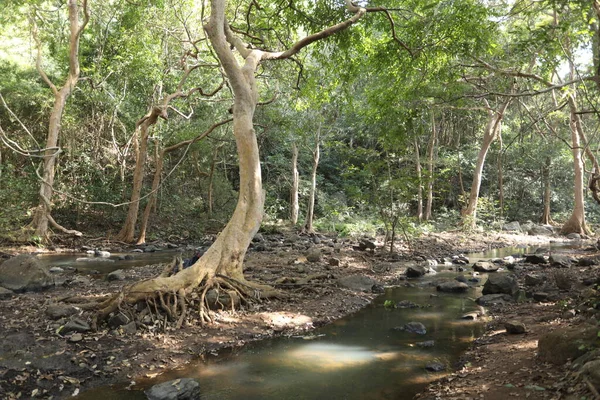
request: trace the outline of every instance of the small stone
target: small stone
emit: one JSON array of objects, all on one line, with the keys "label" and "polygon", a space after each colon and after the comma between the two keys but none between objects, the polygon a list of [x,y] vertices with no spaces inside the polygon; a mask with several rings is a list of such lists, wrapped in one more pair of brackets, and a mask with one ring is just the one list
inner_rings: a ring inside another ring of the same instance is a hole
[{"label": "small stone", "polygon": [[340,261],[338,258],[332,257],[334,258],[330,258],[329,261],[328,260],[330,266],[339,266],[341,262]]},{"label": "small stone", "polygon": [[193,400],[200,399],[200,385],[196,380],[189,378],[182,378],[161,383],[153,386],[144,392],[149,400]]},{"label": "small stone", "polygon": [[435,341],[433,340],[427,340],[429,341],[418,342],[415,344],[419,347],[426,348],[432,347],[435,345]]},{"label": "small stone", "polygon": [[74,318],[73,320],[69,321],[60,329],[59,334],[64,335],[73,332],[83,333],[91,330],[91,329],[88,323],[78,318]]},{"label": "small stone", "polygon": [[107,281],[121,281],[127,279],[123,270],[116,270],[111,272],[106,276]]},{"label": "small stone", "polygon": [[434,372],[440,372],[445,370],[446,368],[447,367],[443,364],[438,362],[431,362],[433,363],[428,363],[425,367],[426,370]]},{"label": "small stone", "polygon": [[75,333],[69,337],[68,341],[72,343],[74,343],[79,342],[83,340],[83,338],[82,334],[78,333]]},{"label": "small stone", "polygon": [[322,254],[321,256],[321,251],[317,248],[314,248],[310,249],[306,256],[306,257],[308,261],[313,263],[318,262],[321,260]]},{"label": "small stone", "polygon": [[54,320],[58,320],[58,319],[71,316],[78,313],[78,309],[72,305],[58,304],[51,304],[45,309],[45,314],[50,318]]},{"label": "small stone", "polygon": [[526,332],[526,328],[524,324],[522,322],[515,320],[511,320],[504,323],[505,328],[507,333],[512,334],[522,334]]}]

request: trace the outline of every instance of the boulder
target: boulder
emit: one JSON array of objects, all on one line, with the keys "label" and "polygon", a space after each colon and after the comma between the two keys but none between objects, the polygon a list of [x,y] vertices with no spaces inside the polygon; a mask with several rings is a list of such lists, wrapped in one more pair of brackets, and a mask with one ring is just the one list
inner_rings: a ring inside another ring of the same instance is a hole
[{"label": "boulder", "polygon": [[45,314],[51,319],[55,320],[73,315],[78,313],[78,309],[72,305],[64,304],[51,304],[45,309]]},{"label": "boulder", "polygon": [[541,274],[529,273],[525,275],[525,284],[528,286],[535,286],[540,285],[546,281],[546,276]]},{"label": "boulder", "polygon": [[519,222],[518,221],[514,221],[503,225],[502,228],[502,230],[512,232],[521,232],[522,230]]},{"label": "boulder", "polygon": [[516,293],[519,289],[518,281],[512,276],[508,275],[490,275],[484,285],[482,292],[484,295],[489,294],[507,294],[512,295]]},{"label": "boulder", "polygon": [[593,348],[597,339],[598,326],[588,325],[577,325],[557,329],[542,336],[538,342],[538,358],[543,362],[548,362],[557,365],[561,365],[570,360],[574,360],[588,351],[588,349]]},{"label": "boulder", "polygon": [[484,261],[478,261],[472,266],[475,271],[487,273],[490,272],[494,272],[498,271],[499,267],[499,266],[493,263]]},{"label": "boulder", "polygon": [[507,302],[511,302],[513,300],[511,296],[507,294],[489,294],[478,298],[475,303],[485,307],[499,304],[503,304]]},{"label": "boulder", "polygon": [[418,266],[409,266],[406,271],[406,276],[410,278],[416,278],[421,277],[426,274],[426,270],[424,267]]},{"label": "boulder", "polygon": [[407,332],[421,335],[425,335],[427,332],[426,328],[422,323],[418,322],[410,322],[408,323],[407,323],[401,327],[397,327],[393,328],[394,330]]},{"label": "boulder", "polygon": [[195,400],[200,399],[201,392],[200,391],[200,384],[195,380],[191,378],[182,378],[161,383],[153,386],[144,392],[149,400]]},{"label": "boulder", "polygon": [[524,324],[520,321],[514,320],[509,320],[504,323],[504,327],[505,327],[507,333],[512,334],[522,334],[526,332],[526,328]]},{"label": "boulder", "polygon": [[0,286],[0,300],[7,299],[13,296],[14,294],[14,292],[10,290]]},{"label": "boulder", "polygon": [[314,247],[316,248],[311,248],[306,255],[307,260],[310,262],[315,263],[321,261],[322,256],[321,252],[318,248]]},{"label": "boulder", "polygon": [[557,267],[561,267],[565,268],[570,266],[572,261],[572,258],[568,256],[558,254],[554,254],[549,257],[549,261],[551,265],[552,266]]},{"label": "boulder", "polygon": [[116,270],[109,273],[106,278],[109,281],[121,281],[127,279],[123,270]]},{"label": "boulder", "polygon": [[15,292],[38,291],[54,286],[54,279],[45,267],[43,267],[37,257],[27,254],[23,254],[7,260],[0,265],[0,286]]},{"label": "boulder", "polygon": [[437,291],[446,292],[456,293],[465,292],[470,288],[466,283],[454,281],[447,281],[441,283],[436,286]]},{"label": "boulder", "polygon": [[337,284],[341,287],[352,290],[366,292],[371,292],[374,285],[379,284],[376,281],[366,276],[360,275],[350,275],[352,276],[343,277],[337,280]]},{"label": "boulder", "polygon": [[529,235],[534,235],[532,236],[541,235],[550,235],[554,232],[546,226],[540,225],[532,225],[527,231]]}]

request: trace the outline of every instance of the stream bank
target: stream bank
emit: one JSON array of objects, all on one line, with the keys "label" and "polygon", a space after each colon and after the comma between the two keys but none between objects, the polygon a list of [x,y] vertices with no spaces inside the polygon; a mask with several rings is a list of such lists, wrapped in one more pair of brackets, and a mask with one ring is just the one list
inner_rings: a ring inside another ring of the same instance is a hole
[{"label": "stream bank", "polygon": [[[329,323],[364,307],[376,296],[371,282],[385,285],[403,283],[407,264],[424,263],[426,259],[434,259],[472,251],[516,244],[525,239],[543,243],[549,239],[496,234],[490,235],[468,236],[455,233],[430,235],[411,243],[411,248],[392,256],[378,248],[374,253],[356,248],[354,241],[338,241],[324,236],[313,238],[284,235],[266,236],[255,243],[247,258],[245,272],[249,278],[273,284],[282,278],[297,279],[311,275],[321,276],[310,287],[289,289],[290,298],[256,304],[245,310],[236,312],[220,311],[211,326],[188,325],[179,330],[138,329],[128,332],[123,326],[75,335],[59,335],[56,330],[67,321],[60,318],[54,320],[47,314],[50,305],[62,297],[72,295],[96,295],[112,292],[139,279],[152,277],[162,270],[162,264],[124,270],[124,280],[107,281],[96,276],[77,274],[69,276],[61,286],[42,292],[21,294],[0,301],[0,397],[9,399],[33,397],[40,398],[65,398],[97,386],[158,376],[161,372],[181,366],[197,358],[268,337],[287,335],[305,335],[316,327]],[[368,277],[368,287],[343,288],[340,279],[354,276]],[[319,249],[320,260],[310,262],[307,257]],[[103,246],[112,250],[124,250],[112,248],[108,242]],[[79,318],[87,318],[85,313],[77,312]]]}]

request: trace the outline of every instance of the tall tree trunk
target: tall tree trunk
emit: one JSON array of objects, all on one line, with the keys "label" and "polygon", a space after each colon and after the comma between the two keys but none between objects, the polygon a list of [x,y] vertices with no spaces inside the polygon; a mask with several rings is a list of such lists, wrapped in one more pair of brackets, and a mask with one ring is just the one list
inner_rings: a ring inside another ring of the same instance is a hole
[{"label": "tall tree trunk", "polygon": [[292,174],[292,184],[290,196],[291,199],[290,204],[290,220],[293,225],[296,225],[298,221],[299,209],[299,174],[297,166],[298,160],[298,147],[296,143],[293,143],[292,148],[292,160],[291,164]]},{"label": "tall tree trunk", "polygon": [[498,182],[498,199],[499,207],[500,219],[503,219],[504,202],[503,169],[503,144],[502,137],[503,136],[499,135],[499,149],[497,157]]},{"label": "tall tree trunk", "polygon": [[419,222],[421,222],[423,218],[423,198],[422,175],[422,170],[420,160],[420,155],[418,139],[416,137],[414,141],[415,153],[415,158],[417,181],[417,211],[416,216]]},{"label": "tall tree trunk", "polygon": [[570,120],[570,124],[572,144],[572,151],[574,166],[574,207],[570,218],[563,225],[561,231],[562,234],[576,233],[584,235],[589,233],[585,220],[584,182],[584,167],[583,163],[579,130],[582,130],[581,123],[577,111],[575,100],[571,94],[568,99],[571,115]]},{"label": "tall tree trunk", "polygon": [[82,7],[84,18],[83,23],[79,23],[79,14],[80,10],[76,0],[69,0],[67,5],[68,9],[70,34],[69,41],[69,70],[66,80],[61,88],[57,88],[50,80],[41,66],[41,44],[37,32],[37,27],[34,22],[33,32],[37,47],[36,67],[41,77],[52,90],[54,95],[54,104],[50,117],[43,163],[43,174],[39,194],[40,201],[36,209],[30,226],[34,229],[34,235],[45,241],[49,240],[48,233],[48,227],[49,223],[61,231],[79,236],[80,232],[66,229],[58,224],[51,216],[53,189],[55,174],[56,159],[60,151],[58,146],[61,126],[62,117],[67,100],[78,83],[80,74],[79,55],[79,42],[81,35],[89,20],[89,11],[87,7],[87,0],[83,1]]},{"label": "tall tree trunk", "polygon": [[436,126],[435,115],[432,110],[431,117],[432,131],[427,151],[428,165],[427,195],[424,217],[424,220],[429,221],[432,216],[433,190],[434,182],[434,152],[435,146],[437,139],[437,131]]},{"label": "tall tree trunk", "polygon": [[316,185],[317,171],[319,162],[320,154],[320,136],[321,126],[320,124],[316,134],[315,143],[315,147],[313,151],[313,162],[311,176],[311,185],[309,194],[307,215],[305,225],[305,231],[309,233],[313,233],[314,231],[313,225],[314,213],[314,209],[316,190]]},{"label": "tall tree trunk", "polygon": [[547,156],[545,162],[542,172],[544,188],[543,209],[543,213],[541,219],[541,223],[548,225],[552,223],[551,212],[551,184],[550,179],[551,157]]},{"label": "tall tree trunk", "polygon": [[478,155],[469,197],[469,201],[467,206],[463,211],[463,226],[473,229],[476,225],[476,216],[477,206],[482,177],[482,173],[487,153],[492,143],[501,133],[501,123],[504,116],[504,113],[511,100],[506,100],[497,111],[492,110],[488,105],[488,122],[484,132],[482,144]]}]

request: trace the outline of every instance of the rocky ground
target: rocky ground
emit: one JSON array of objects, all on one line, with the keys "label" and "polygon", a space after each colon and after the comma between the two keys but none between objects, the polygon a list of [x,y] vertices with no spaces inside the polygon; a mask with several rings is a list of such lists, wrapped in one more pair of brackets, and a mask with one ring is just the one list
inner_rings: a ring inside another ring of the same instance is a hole
[{"label": "rocky ground", "polygon": [[[91,315],[63,301],[74,296],[98,296],[116,291],[138,280],[155,276],[165,265],[158,264],[121,271],[108,280],[104,275],[89,275],[67,270],[52,273],[57,284],[44,291],[15,294],[0,291],[0,398],[65,398],[97,386],[152,377],[211,352],[271,336],[302,334],[363,307],[375,297],[383,285],[393,285],[405,279],[407,267],[459,254],[518,244],[536,243],[540,245],[554,239],[543,236],[523,236],[504,234],[465,235],[457,232],[432,234],[405,244],[392,256],[378,241],[341,239],[323,235],[303,236],[288,232],[257,236],[244,264],[247,278],[273,285],[286,293],[288,298],[252,304],[242,310],[222,310],[215,313],[213,323],[202,327],[193,318],[180,329],[166,326],[151,313],[141,326],[116,315],[109,325],[89,330]],[[594,398],[597,388],[594,373],[573,367],[571,361],[582,352],[599,346],[597,336],[584,343],[576,340],[551,339],[549,348],[556,349],[556,342],[576,342],[575,350],[565,350],[560,358],[541,352],[537,342],[550,331],[571,336],[564,329],[597,335],[598,327],[594,288],[600,276],[595,247],[588,250],[569,250],[567,265],[519,263],[513,268],[521,291],[503,301],[488,307],[491,319],[487,333],[474,344],[458,370],[427,388],[420,398],[461,399],[473,398],[504,399],[509,397],[544,398]],[[80,251],[84,248],[130,252],[135,249],[101,241],[89,241],[53,247],[54,252]],[[508,334],[503,324],[513,319],[525,326],[524,334]],[[4,247],[0,250],[4,255],[31,252],[36,249]],[[179,246],[190,257],[197,244]],[[159,242],[150,244],[157,250],[174,246]]]}]

